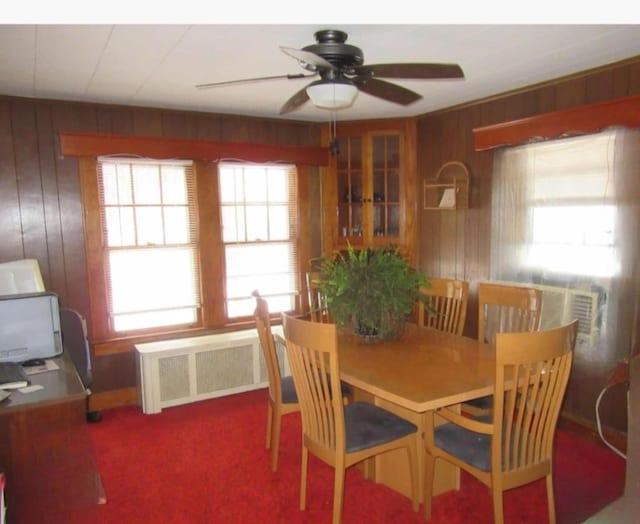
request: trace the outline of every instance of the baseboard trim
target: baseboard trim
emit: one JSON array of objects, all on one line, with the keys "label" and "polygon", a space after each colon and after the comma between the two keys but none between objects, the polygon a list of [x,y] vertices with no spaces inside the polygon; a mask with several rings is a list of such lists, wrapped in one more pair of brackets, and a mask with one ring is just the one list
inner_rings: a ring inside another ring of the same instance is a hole
[{"label": "baseboard trim", "polygon": [[[558,427],[594,441],[606,447],[606,445],[602,440],[598,432],[596,423],[585,418],[562,411],[558,423]],[[603,427],[602,432],[607,441],[622,453],[626,454],[627,442],[627,433],[609,428]]]},{"label": "baseboard trim", "polygon": [[89,411],[99,411],[117,407],[133,405],[138,405],[138,395],[136,387],[117,389],[104,392],[92,393],[89,398]]}]

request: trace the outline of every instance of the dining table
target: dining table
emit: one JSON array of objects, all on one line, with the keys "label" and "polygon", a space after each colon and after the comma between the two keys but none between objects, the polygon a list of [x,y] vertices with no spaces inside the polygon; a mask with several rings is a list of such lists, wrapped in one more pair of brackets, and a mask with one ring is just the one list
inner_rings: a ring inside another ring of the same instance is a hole
[{"label": "dining table", "polygon": [[[469,400],[492,394],[495,380],[495,351],[493,347],[472,338],[451,334],[411,323],[407,323],[398,339],[373,342],[365,341],[346,331],[338,332],[340,378],[354,388],[354,400],[371,401],[413,422],[418,428],[419,439],[418,452],[420,488],[419,493],[422,500],[423,492],[425,413],[444,407],[459,409],[460,404]],[[405,450],[394,450],[376,457],[364,471],[370,479],[383,484],[409,497],[411,493],[409,467]],[[434,494],[460,488],[460,469],[442,461],[437,461],[434,482]]]}]

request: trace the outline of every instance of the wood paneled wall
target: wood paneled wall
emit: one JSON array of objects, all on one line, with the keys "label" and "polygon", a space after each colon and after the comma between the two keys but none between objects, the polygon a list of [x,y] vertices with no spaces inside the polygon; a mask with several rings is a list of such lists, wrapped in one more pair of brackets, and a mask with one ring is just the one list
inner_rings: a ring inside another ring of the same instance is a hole
[{"label": "wood paneled wall", "polygon": [[[22,258],[37,258],[40,264],[46,288],[59,294],[62,307],[73,307],[85,316],[89,314],[81,203],[77,159],[60,157],[57,136],[58,131],[107,133],[295,145],[320,145],[320,125],[310,123],[119,106],[0,97],[0,262]],[[472,129],[594,102],[640,93],[640,61],[634,60],[560,81],[417,118],[417,138],[418,194],[421,194],[423,179],[433,177],[442,163],[451,160],[463,160],[471,169],[470,209],[444,212],[419,210],[417,249],[419,268],[430,276],[456,276],[472,283],[466,334],[476,336],[477,302],[475,296],[478,281],[488,279],[492,152],[474,152]],[[94,361],[94,392],[105,392],[134,387],[136,382],[134,353],[103,356]],[[566,409],[579,418],[593,420],[593,401],[605,380],[601,369],[580,371],[581,380],[570,383]],[[610,415],[603,423],[625,428],[624,399],[615,398],[602,406]],[[320,200],[312,203],[312,222],[316,224],[311,241],[317,256],[321,253]],[[311,176],[310,195],[320,195],[320,176]]]},{"label": "wood paneled wall", "polygon": [[[492,151],[475,152],[471,129],[640,93],[640,57],[630,60],[558,81],[421,117],[417,123],[417,146],[418,190],[421,195],[423,180],[433,178],[440,166],[446,161],[455,160],[466,162],[471,171],[470,205],[468,210],[446,211],[431,211],[419,210],[419,255],[420,269],[428,275],[436,277],[454,277],[470,281],[471,293],[465,334],[476,337],[477,333],[477,282],[489,278],[490,243]],[[574,369],[564,409],[580,418],[593,421],[595,400],[606,379],[605,374],[616,365],[616,360],[606,363],[599,362],[591,369]],[[602,410],[610,409],[610,418],[603,422],[622,429],[626,428],[625,405],[623,394],[613,397]]]},{"label": "wood paneled wall", "polygon": [[[46,288],[58,294],[61,306],[73,308],[89,318],[89,302],[85,256],[83,219],[77,159],[61,157],[58,141],[59,131],[217,140],[287,145],[320,146],[320,128],[319,124],[178,111],[6,97],[0,97],[0,262],[24,258],[36,258],[39,262]],[[133,387],[136,383],[134,353],[101,357],[94,360],[94,393]],[[320,201],[312,204],[312,243],[314,256],[321,254]],[[320,175],[318,169],[308,168],[312,195],[320,195]]]}]

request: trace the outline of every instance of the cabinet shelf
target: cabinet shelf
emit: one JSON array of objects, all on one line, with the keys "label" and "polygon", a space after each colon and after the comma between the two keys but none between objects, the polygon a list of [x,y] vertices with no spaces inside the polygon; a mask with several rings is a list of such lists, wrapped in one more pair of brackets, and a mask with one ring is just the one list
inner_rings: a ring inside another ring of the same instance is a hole
[{"label": "cabinet shelf", "polygon": [[423,209],[428,210],[444,210],[467,209],[469,206],[469,171],[464,163],[456,161],[450,161],[442,165],[438,171],[434,179],[424,181]]},{"label": "cabinet shelf", "polygon": [[322,183],[323,197],[323,252],[328,253],[344,250],[348,244],[364,248],[391,244],[398,245],[413,258],[416,217],[412,216],[416,212],[415,169],[415,120],[397,120],[363,123],[359,122],[341,123],[333,132],[329,126],[323,127],[323,142],[338,141],[337,153],[331,157],[327,170],[327,180]]}]

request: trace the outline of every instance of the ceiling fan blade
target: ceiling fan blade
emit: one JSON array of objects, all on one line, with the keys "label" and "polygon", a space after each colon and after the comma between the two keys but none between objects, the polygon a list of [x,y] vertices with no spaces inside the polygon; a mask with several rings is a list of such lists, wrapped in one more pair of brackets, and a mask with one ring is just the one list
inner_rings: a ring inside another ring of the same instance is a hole
[{"label": "ceiling fan blade", "polygon": [[422,95],[398,85],[380,79],[361,77],[356,77],[353,80],[359,90],[366,93],[379,98],[402,105],[408,105],[422,98]]},{"label": "ceiling fan blade", "polygon": [[392,63],[390,64],[377,64],[358,66],[353,68],[355,74],[359,76],[370,76],[376,78],[421,79],[437,79],[464,78],[464,74],[459,65],[455,64],[427,63]]},{"label": "ceiling fan blade", "polygon": [[226,86],[243,84],[269,80],[284,79],[295,79],[306,78],[316,76],[315,74],[310,74],[306,75],[302,73],[298,74],[293,74],[270,76],[235,80],[201,84],[195,86],[196,88],[203,89]]},{"label": "ceiling fan blade", "polygon": [[281,51],[297,60],[306,69],[316,71],[318,67],[328,69],[336,70],[336,67],[324,58],[312,52],[293,48],[284,47],[280,46]]},{"label": "ceiling fan blade", "polygon": [[282,107],[279,114],[285,114],[293,111],[301,106],[309,100],[309,97],[306,91],[306,86],[294,94]]}]

